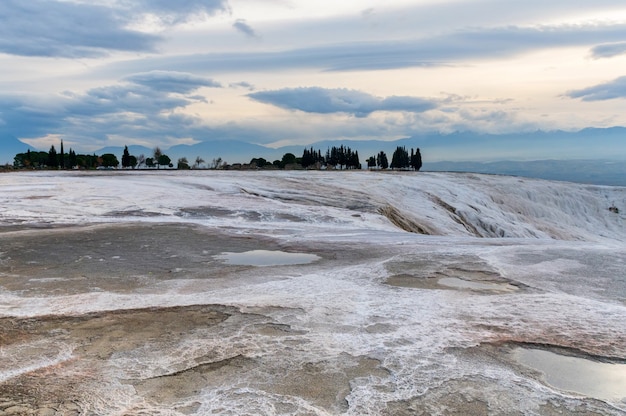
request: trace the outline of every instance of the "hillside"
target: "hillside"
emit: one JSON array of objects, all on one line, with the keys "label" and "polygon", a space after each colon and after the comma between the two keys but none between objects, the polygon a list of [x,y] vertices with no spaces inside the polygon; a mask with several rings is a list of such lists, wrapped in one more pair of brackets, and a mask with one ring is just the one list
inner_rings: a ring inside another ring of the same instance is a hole
[{"label": "hillside", "polygon": [[34,148],[22,142],[15,137],[10,135],[2,135],[0,132],[0,165],[3,165],[7,163],[12,164],[14,159],[15,155],[19,153],[25,153],[28,149],[35,150]]},{"label": "hillside", "polygon": [[[133,219],[141,212],[158,212],[162,215],[180,214],[176,218],[180,220],[219,220],[210,216],[184,216],[186,210],[202,211],[212,207],[232,214],[218,218],[228,226],[230,221],[248,222],[251,228],[282,227],[285,219],[276,224],[277,218],[293,218],[297,224],[318,226],[322,218],[333,221],[337,227],[376,231],[392,229],[391,224],[407,231],[431,235],[446,236],[528,238],[595,241],[601,239],[626,240],[623,221],[626,210],[626,189],[500,176],[458,173],[398,172],[318,172],[260,171],[248,172],[190,171],[157,176],[149,172],[123,172],[107,175],[95,174],[83,175],[43,172],[36,176],[43,178],[54,175],[57,186],[68,187],[67,195],[60,199],[48,199],[45,206],[34,205],[32,198],[11,216],[40,219],[42,214],[28,213],[39,208],[50,213],[49,221],[58,221],[57,211],[65,221],[81,221],[87,211],[93,216],[103,216],[114,210],[120,218],[127,211],[132,211]],[[94,203],[81,196],[90,192],[96,186],[101,196]],[[25,198],[38,187],[19,192]],[[117,194],[123,180],[124,193]],[[608,210],[614,206],[618,213]],[[103,205],[100,200],[110,201]]]}]

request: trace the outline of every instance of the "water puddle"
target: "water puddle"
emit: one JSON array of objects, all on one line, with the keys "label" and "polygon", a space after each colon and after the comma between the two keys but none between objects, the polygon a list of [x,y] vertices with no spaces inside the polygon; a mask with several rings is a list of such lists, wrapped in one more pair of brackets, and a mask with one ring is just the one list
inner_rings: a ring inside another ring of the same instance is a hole
[{"label": "water puddle", "polygon": [[516,361],[525,366],[529,367],[542,373],[546,383],[557,389],[611,402],[626,402],[626,364],[600,362],[582,358],[557,354],[546,350],[523,348],[519,347],[513,351],[513,356]]},{"label": "water puddle", "polygon": [[282,251],[255,250],[240,253],[228,252],[215,256],[216,259],[225,261],[228,264],[233,265],[268,266],[309,264],[321,258],[317,255],[304,253],[290,253]]},{"label": "water puddle", "polygon": [[467,280],[455,277],[447,277],[438,279],[437,283],[440,285],[457,289],[463,289],[488,291],[511,292],[517,290],[518,288],[507,283],[501,283],[478,281]]}]

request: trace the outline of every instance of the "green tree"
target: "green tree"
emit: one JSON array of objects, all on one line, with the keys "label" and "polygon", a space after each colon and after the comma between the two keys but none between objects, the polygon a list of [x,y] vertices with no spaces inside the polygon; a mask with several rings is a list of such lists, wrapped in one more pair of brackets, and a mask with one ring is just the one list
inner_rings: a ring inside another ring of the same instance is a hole
[{"label": "green tree", "polygon": [[107,167],[116,167],[120,164],[117,158],[114,154],[110,153],[106,153],[101,156],[102,162],[102,166]]},{"label": "green tree", "polygon": [[339,162],[338,157],[337,148],[333,146],[332,150],[331,148],[327,149],[326,155],[325,158],[325,163],[327,167],[331,167],[334,169],[338,163]]},{"label": "green tree", "polygon": [[407,169],[410,165],[409,154],[404,146],[397,146],[397,147],[392,156],[391,169]]},{"label": "green tree", "polygon": [[77,157],[75,151],[74,151],[71,149],[70,148],[68,159],[68,164],[70,168],[73,168],[77,166]]},{"label": "green tree", "polygon": [[127,168],[133,166],[135,166],[131,164],[131,156],[130,154],[127,146],[126,145],[123,152],[122,161],[122,166],[123,168]]},{"label": "green tree", "polygon": [[418,171],[421,169],[422,165],[422,159],[421,155],[420,150],[421,149],[417,148],[414,154],[413,149],[411,151],[411,160],[410,165],[414,170]]},{"label": "green tree", "polygon": [[272,164],[265,159],[263,158],[252,158],[250,162],[250,165],[254,165],[258,168],[262,168],[268,165],[270,165]]},{"label": "green tree", "polygon": [[162,165],[171,167],[171,161],[170,157],[164,154],[162,154],[158,157],[157,162],[157,166]]},{"label": "green tree", "polygon": [[317,153],[312,147],[309,149],[305,148],[301,159],[301,163],[304,168],[307,168],[314,165],[318,162],[317,157]]},{"label": "green tree", "polygon": [[61,140],[60,147],[59,164],[61,169],[65,169],[66,168],[65,163],[65,156],[64,151],[63,140]]},{"label": "green tree", "polygon": [[47,166],[50,168],[58,168],[58,162],[57,153],[55,148],[53,144],[48,153],[47,162]]},{"label": "green tree", "polygon": [[149,167],[154,167],[155,165],[154,159],[152,158],[146,158],[145,161],[146,166]]},{"label": "green tree", "polygon": [[296,156],[292,153],[285,153],[282,158],[280,164],[280,168],[283,169],[288,165],[291,164],[295,164],[296,162]]},{"label": "green tree", "polygon": [[358,151],[356,151],[350,153],[350,157],[348,167],[352,169],[361,169],[361,164],[359,158]]},{"label": "green tree", "polygon": [[382,169],[387,169],[389,166],[388,159],[386,154],[383,150],[377,155],[376,162],[377,166]]}]

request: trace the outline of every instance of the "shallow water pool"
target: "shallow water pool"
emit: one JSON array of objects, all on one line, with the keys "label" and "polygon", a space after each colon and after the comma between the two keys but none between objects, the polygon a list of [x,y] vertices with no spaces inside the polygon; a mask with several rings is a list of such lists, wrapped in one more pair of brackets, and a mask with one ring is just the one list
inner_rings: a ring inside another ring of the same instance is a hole
[{"label": "shallow water pool", "polygon": [[440,285],[457,289],[464,289],[484,291],[495,291],[508,292],[517,290],[518,288],[507,283],[499,283],[467,280],[454,277],[446,277],[438,279],[438,284]]},{"label": "shallow water pool", "polygon": [[613,402],[626,401],[626,364],[601,362],[583,358],[558,354],[547,350],[527,348],[515,348],[513,355],[515,360],[524,365],[542,373],[546,383],[557,389],[603,400]]},{"label": "shallow water pool", "polygon": [[216,256],[217,259],[225,261],[225,263],[232,265],[269,266],[289,265],[308,264],[321,258],[317,255],[305,253],[291,253],[282,251],[260,250],[254,250],[240,253],[230,252],[226,252]]}]

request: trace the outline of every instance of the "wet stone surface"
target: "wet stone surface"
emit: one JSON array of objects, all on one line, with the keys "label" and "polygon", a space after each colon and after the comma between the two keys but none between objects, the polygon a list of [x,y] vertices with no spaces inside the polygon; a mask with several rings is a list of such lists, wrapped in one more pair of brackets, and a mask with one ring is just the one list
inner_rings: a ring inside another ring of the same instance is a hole
[{"label": "wet stone surface", "polygon": [[386,263],[386,267],[391,275],[386,279],[386,283],[392,286],[423,289],[467,290],[494,294],[514,292],[527,289],[524,285],[504,278],[480,258],[469,256],[451,257],[447,256],[433,257],[432,255],[421,257],[417,255],[412,259],[399,259]]},{"label": "wet stone surface", "polygon": [[[584,340],[587,347],[622,354],[624,344],[620,334],[596,324],[606,322],[604,313],[586,323],[586,314],[565,314],[555,320],[563,304],[553,306],[554,296],[506,278],[481,257],[443,248],[432,251],[428,244],[391,246],[288,239],[275,241],[267,236],[184,224],[152,224],[146,223],[3,230],[0,242],[0,294],[15,304],[16,317],[8,307],[0,321],[0,414],[82,415],[213,414],[237,415],[251,413],[297,415],[354,414],[409,415],[572,414],[577,415],[620,414],[621,408],[591,397],[574,397],[544,381],[541,371],[526,367],[510,357],[511,350],[521,342],[547,342],[573,348]],[[261,266],[227,263],[223,253],[247,253],[260,250],[288,254],[307,253],[318,257],[313,263]],[[583,336],[597,329],[592,342]],[[58,311],[56,315],[45,315],[40,309]],[[550,310],[538,317],[534,308]],[[532,309],[519,309],[532,300]]]},{"label": "wet stone surface", "polygon": [[261,245],[271,249],[280,249],[274,243],[256,238],[238,237],[214,231],[208,232],[200,227],[178,224],[162,224],[146,225],[132,224],[128,225],[77,227],[5,234],[0,251],[0,286],[5,290],[31,295],[70,294],[96,291],[127,292],[152,285],[156,282],[181,278],[190,279],[210,279],[225,278],[233,268],[229,269],[224,263],[214,257],[226,251],[240,251],[253,250]]},{"label": "wet stone surface", "polygon": [[[324,362],[311,362],[293,366],[276,367],[271,357],[259,357],[255,346],[250,346],[246,340],[261,337],[278,340],[291,339],[291,344],[304,333],[276,323],[262,315],[241,313],[234,308],[217,305],[199,305],[186,307],[156,308],[93,313],[79,316],[56,316],[22,319],[0,318],[0,332],[5,364],[0,375],[11,371],[7,362],[22,363],[30,360],[34,363],[22,373],[0,381],[0,414],[105,414],[119,408],[115,406],[94,407],[99,396],[106,393],[123,402],[128,391],[159,408],[179,408],[192,415],[199,406],[193,404],[203,392],[240,383],[271,394],[302,397],[321,407],[337,412],[345,410],[351,380],[357,377],[382,376],[388,375],[377,360],[346,355]],[[36,350],[31,357],[26,350],[36,344],[53,350],[54,346],[65,345],[71,348],[71,354],[56,360],[53,355],[44,363]],[[160,355],[169,357],[170,362],[158,360]],[[149,407],[139,407],[131,411],[146,411]],[[203,341],[208,344],[205,348],[196,345]]]}]

